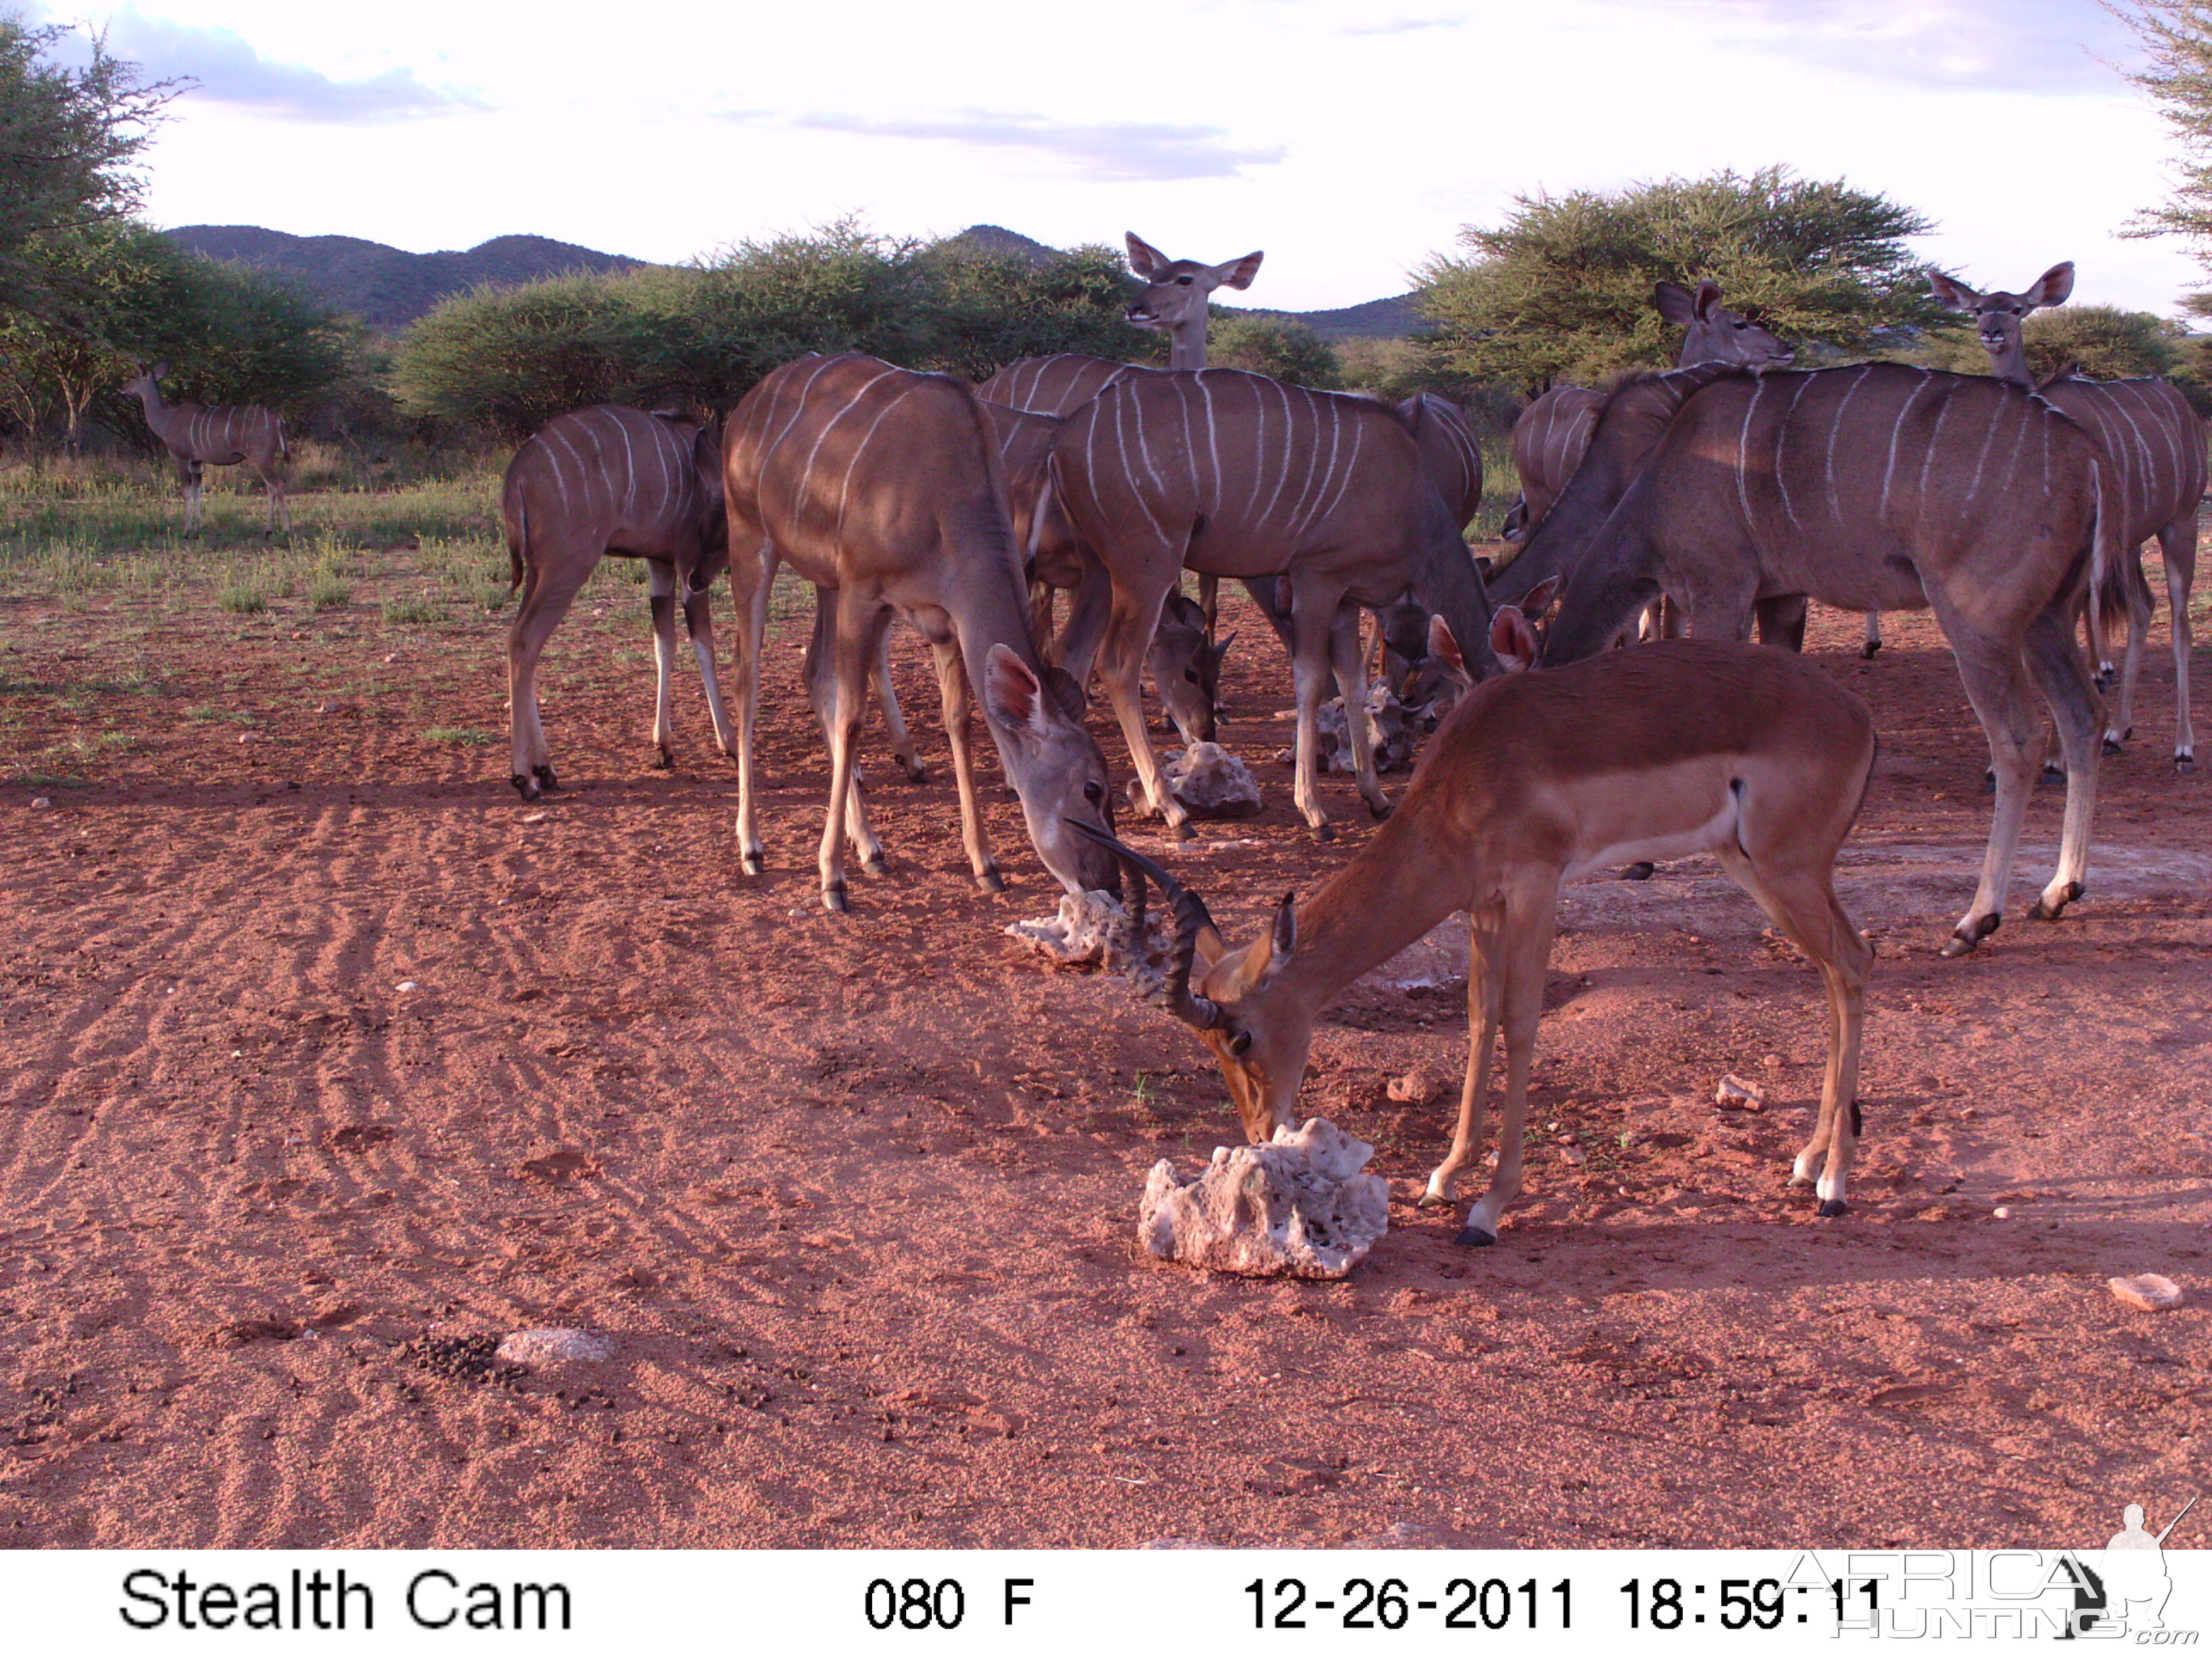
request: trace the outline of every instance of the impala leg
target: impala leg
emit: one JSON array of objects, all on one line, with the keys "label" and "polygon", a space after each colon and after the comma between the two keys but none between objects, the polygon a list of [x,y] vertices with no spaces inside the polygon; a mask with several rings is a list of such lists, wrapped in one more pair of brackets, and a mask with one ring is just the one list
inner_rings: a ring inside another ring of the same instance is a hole
[{"label": "impala leg", "polygon": [[730,528],[731,562],[729,570],[737,611],[736,687],[738,708],[737,725],[739,796],[736,827],[743,872],[750,875],[761,874],[765,863],[757,822],[756,730],[760,665],[769,599],[776,557],[757,528],[733,521]]},{"label": "impala leg", "polygon": [[647,562],[649,598],[656,670],[656,689],[651,741],[656,752],[656,765],[664,769],[672,766],[672,687],[675,644],[674,640],[675,571],[670,561],[656,559]]},{"label": "impala leg", "polygon": [[1881,617],[1879,611],[1869,611],[1864,614],[1864,633],[1862,652],[1863,657],[1869,659],[1875,657],[1881,648]]},{"label": "impala leg", "polygon": [[2189,607],[2193,582],[2197,526],[2194,506],[2159,533],[2165,580],[2169,599],[2172,653],[2175,665],[2176,728],[2174,758],[2177,768],[2193,768],[2193,729],[2191,718],[2189,672],[2192,644]]},{"label": "impala leg", "polygon": [[[1942,949],[1946,956],[1964,955],[1999,927],[2019,840],[2034,781],[2040,725],[2033,718],[2024,681],[2021,651],[1965,622],[1939,591],[1929,597],[1952,647],[1964,687],[1989,742],[1996,794],[1990,839],[1973,902]],[[2069,778],[2069,804],[2076,784]]]},{"label": "impala leg", "polygon": [[1492,1182],[1480,1200],[1470,1208],[1457,1243],[1476,1246],[1494,1243],[1505,1206],[1520,1193],[1522,1179],[1526,1105],[1547,966],[1553,942],[1556,896],[1554,890],[1509,894],[1500,946],[1501,1020],[1505,1051],[1505,1075],[1497,1164]]},{"label": "impala leg", "polygon": [[890,665],[890,633],[887,626],[872,665],[872,678],[878,703],[891,740],[894,758],[910,783],[926,782],[927,773],[919,760],[892,682]]},{"label": "impala leg", "polygon": [[736,740],[721,696],[715,662],[715,648],[710,598],[706,588],[687,590],[684,603],[686,630],[696,659],[719,750],[726,757],[737,752]]},{"label": "impala leg", "polygon": [[1478,1158],[1484,1133],[1491,1072],[1501,1018],[1502,976],[1502,910],[1493,906],[1479,913],[1470,911],[1471,940],[1468,997],[1470,1047],[1455,1131],[1445,1160],[1431,1172],[1419,1203],[1422,1207],[1454,1203],[1462,1172]]},{"label": "impala leg", "polygon": [[944,721],[952,755],[953,769],[961,807],[963,839],[977,887],[985,891],[1002,892],[1006,884],[988,845],[973,772],[972,696],[958,640],[948,632],[944,640],[932,641],[939,684]]},{"label": "impala leg", "polygon": [[526,800],[537,800],[545,790],[557,787],[541,720],[537,689],[538,669],[546,644],[599,560],[596,552],[555,548],[535,550],[526,568],[522,596],[509,632],[508,650],[512,781]]},{"label": "impala leg", "polygon": [[1358,635],[1360,611],[1350,604],[1340,605],[1330,623],[1329,647],[1335,678],[1347,713],[1346,726],[1351,739],[1356,781],[1373,817],[1388,817],[1392,806],[1378,780],[1366,711],[1367,687]]},{"label": "impala leg", "polygon": [[2057,727],[2067,770],[2067,792],[2057,868],[2030,914],[2036,920],[2051,920],[2084,890],[2099,762],[2099,710],[2094,693],[2083,675],[2081,657],[2075,648],[2070,622],[2055,607],[2039,615],[2028,629],[2023,653],[2025,663],[2049,708]]}]

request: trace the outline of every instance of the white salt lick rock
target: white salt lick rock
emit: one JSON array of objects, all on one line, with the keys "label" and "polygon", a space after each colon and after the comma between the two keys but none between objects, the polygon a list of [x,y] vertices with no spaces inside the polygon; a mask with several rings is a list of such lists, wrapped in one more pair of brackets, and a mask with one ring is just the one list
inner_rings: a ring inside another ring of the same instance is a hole
[{"label": "white salt lick rock", "polygon": [[1139,1206],[1139,1240],[1153,1256],[1218,1271],[1247,1275],[1335,1279],[1346,1277],[1388,1230],[1389,1193],[1383,1178],[1364,1171],[1374,1149],[1316,1117],[1295,1128],[1280,1128],[1268,1145],[1216,1148],[1207,1169],[1194,1177],[1180,1176],[1166,1158],[1152,1168]]},{"label": "white salt lick rock", "polygon": [[2167,1310],[2180,1306],[2185,1298],[2182,1291],[2173,1281],[2161,1275],[2147,1273],[2127,1277],[2116,1277],[2108,1280],[2108,1288],[2122,1303],[2142,1311],[2154,1312]]}]

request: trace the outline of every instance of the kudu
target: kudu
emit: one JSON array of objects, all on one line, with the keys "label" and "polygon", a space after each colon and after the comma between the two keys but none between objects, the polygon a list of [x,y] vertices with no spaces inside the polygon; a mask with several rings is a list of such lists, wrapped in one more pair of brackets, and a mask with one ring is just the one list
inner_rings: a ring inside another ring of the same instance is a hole
[{"label": "kudu", "polygon": [[1258,250],[1238,259],[1212,266],[1186,259],[1172,260],[1133,233],[1124,234],[1130,267],[1146,286],[1126,310],[1126,319],[1134,326],[1168,335],[1170,369],[1194,369],[1206,368],[1209,295],[1218,288],[1247,289],[1257,274],[1264,254]]},{"label": "kudu", "polygon": [[536,679],[544,647],[601,558],[610,555],[647,561],[657,675],[652,739],[660,766],[672,765],[671,684],[673,668],[675,593],[684,592],[686,629],[697,659],[718,745],[726,755],[736,750],[717,684],[708,585],[727,560],[718,434],[694,421],[604,404],[557,416],[521,445],[503,475],[501,508],[513,585],[521,595],[507,643],[513,783],[526,800],[557,786],[539,713]]},{"label": "kudu", "polygon": [[[2118,483],[2097,441],[2051,404],[2000,380],[1879,363],[1809,372],[1684,371],[1718,375],[1683,398],[1662,438],[1574,565],[1544,653],[1547,663],[1570,662],[1601,651],[1622,619],[1657,590],[1682,604],[1694,635],[1744,638],[1758,602],[1807,596],[1851,611],[1933,608],[1990,743],[1997,791],[1991,834],[1974,901],[1943,947],[1947,956],[1967,952],[1999,925],[2042,736],[2026,694],[2028,677],[2052,709],[2067,766],[2067,799],[2057,868],[2031,914],[2050,920],[2083,890],[2096,781],[2099,708],[2069,629],[2085,581],[2119,556]],[[1614,412],[1610,408],[1591,448],[1595,463]],[[1548,531],[1568,513],[1565,497]]]},{"label": "kudu", "polygon": [[2112,678],[2108,632],[2095,619],[2125,609],[2128,629],[2118,703],[2105,730],[2105,752],[2115,755],[2131,730],[2134,693],[2154,599],[2141,567],[2141,544],[2154,537],[2160,544],[2169,601],[2176,679],[2175,765],[2185,769],[2194,765],[2188,670],[2192,642],[2188,610],[2194,575],[2198,507],[2208,481],[2204,425],[2176,387],[2158,376],[2094,381],[2065,369],[2039,383],[2032,377],[2022,338],[2023,319],[2037,307],[2061,304],[2071,293],[2075,268],[2068,262],[2054,266],[2025,292],[1982,294],[1938,273],[1930,273],[1931,288],[1940,302],[1978,318],[1979,338],[1997,378],[2034,390],[2099,440],[2117,480],[2120,538],[2127,556],[2106,570],[2102,591],[2092,595],[2092,647],[2100,653],[2105,680]]},{"label": "kudu", "polygon": [[[1188,814],[1165,787],[1137,702],[1139,666],[1166,597],[1184,568],[1218,576],[1289,579],[1298,711],[1296,802],[1320,838],[1329,836],[1315,784],[1319,702],[1332,664],[1348,710],[1361,707],[1365,690],[1355,629],[1339,624],[1340,605],[1387,606],[1408,590],[1462,637],[1487,638],[1488,604],[1457,525],[1415,437],[1397,410],[1370,398],[1310,391],[1235,370],[1205,370],[1133,378],[1116,383],[1069,417],[1050,457],[1054,489],[1080,540],[1103,562],[1109,603],[1071,622],[1070,667],[1088,660],[1088,641],[1100,640],[1099,667],[1142,780],[1149,807],[1186,836]],[[1348,721],[1361,792],[1377,817],[1389,809],[1375,773],[1364,721]]]},{"label": "kudu", "polygon": [[273,537],[280,513],[286,535],[291,532],[283,467],[289,456],[281,416],[260,405],[209,406],[192,402],[165,403],[157,383],[168,375],[172,365],[165,360],[149,366],[135,364],[133,376],[123,384],[124,393],[139,398],[148,426],[173,457],[185,497],[184,534],[190,536],[202,518],[203,465],[249,464],[264,483],[269,514],[264,537]]},{"label": "kudu", "polygon": [[1080,689],[1040,663],[1030,635],[1019,556],[1009,526],[993,426],[970,386],[946,376],[914,373],[857,354],[803,357],[764,376],[726,422],[723,466],[731,578],[740,611],[738,836],[744,872],[761,872],[753,739],[766,603],[777,563],[787,563],[817,590],[817,617],[809,685],[832,763],[829,808],[817,858],[824,905],[834,912],[847,908],[842,847],[849,827],[866,865],[880,871],[883,856],[854,791],[854,753],[870,669],[894,612],[915,625],[933,647],[962,811],[963,842],[978,885],[994,891],[1002,884],[985,836],[972,770],[968,687],[980,686],[986,722],[1045,866],[1071,892],[1120,887],[1115,861],[1068,828],[1071,820],[1111,829],[1111,805],[1103,755],[1080,721]]},{"label": "kudu", "polygon": [[[1346,988],[1461,910],[1470,917],[1469,1055],[1451,1149],[1429,1177],[1423,1204],[1448,1204],[1482,1147],[1494,1049],[1503,1030],[1505,1071],[1496,1173],[1457,1237],[1462,1245],[1491,1245],[1521,1184],[1526,1102],[1559,890],[1564,880],[1619,860],[1709,854],[1820,969],[1828,994],[1827,1057],[1816,1128],[1793,1165],[1793,1181],[1816,1183],[1820,1215],[1842,1215],[1861,1123],[1856,1101],[1865,981],[1874,954],[1833,893],[1833,864],[1863,800],[1875,750],[1867,707],[1804,659],[1764,647],[1701,641],[1669,641],[1548,672],[1505,674],[1474,688],[1440,729],[1392,819],[1302,908],[1286,896],[1262,934],[1243,946],[1226,942],[1201,901],[1150,859],[1117,848],[1133,875],[1133,909],[1141,910],[1146,877],[1160,884],[1176,919],[1166,1006],[1198,1031],[1219,1063],[1248,1137],[1258,1142],[1293,1121],[1316,1018]],[[1535,644],[1519,611],[1500,607],[1490,644],[1509,665],[1528,663]]]},{"label": "kudu", "polygon": [[[1516,419],[1512,435],[1514,458],[1522,488],[1520,501],[1509,512],[1506,540],[1523,543],[1536,531],[1580,464],[1607,392],[1563,386],[1540,394]],[[1721,304],[1722,289],[1711,280],[1701,280],[1693,290],[1664,280],[1655,285],[1655,307],[1665,320],[1685,329],[1677,356],[1678,368],[1711,362],[1757,368],[1787,366],[1795,354],[1768,330]]]}]

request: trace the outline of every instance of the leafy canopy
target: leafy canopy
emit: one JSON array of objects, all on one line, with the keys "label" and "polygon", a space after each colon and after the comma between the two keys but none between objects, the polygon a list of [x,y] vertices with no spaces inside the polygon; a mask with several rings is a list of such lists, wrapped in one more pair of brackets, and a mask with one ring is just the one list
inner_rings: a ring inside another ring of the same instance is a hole
[{"label": "leafy canopy", "polygon": [[1520,195],[1503,226],[1463,228],[1464,256],[1435,255],[1422,272],[1422,307],[1433,324],[1445,368],[1474,379],[1510,380],[1530,394],[1558,383],[1591,383],[1621,369],[1671,364],[1680,336],[1653,308],[1654,284],[1711,278],[1722,286],[1728,303],[1790,342],[1816,342],[1855,353],[1869,349],[1880,331],[1902,324],[1931,325],[1942,321],[1905,239],[1929,231],[1933,223],[1914,210],[1843,182],[1800,179],[1779,165],[1740,175],[1730,169],[1698,179],[1669,178],[1615,192]]}]

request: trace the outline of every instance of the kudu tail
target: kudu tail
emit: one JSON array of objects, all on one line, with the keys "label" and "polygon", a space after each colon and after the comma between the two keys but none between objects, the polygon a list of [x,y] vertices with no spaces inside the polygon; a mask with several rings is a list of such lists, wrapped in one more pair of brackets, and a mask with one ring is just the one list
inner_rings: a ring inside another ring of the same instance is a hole
[{"label": "kudu tail", "polygon": [[2095,507],[2087,593],[2088,634],[2092,643],[2100,647],[2110,642],[2114,628],[2124,631],[2131,564],[2120,541],[2121,502],[2114,499],[2118,492],[2108,483],[2103,462],[2093,463],[2092,472],[2095,490]]}]

